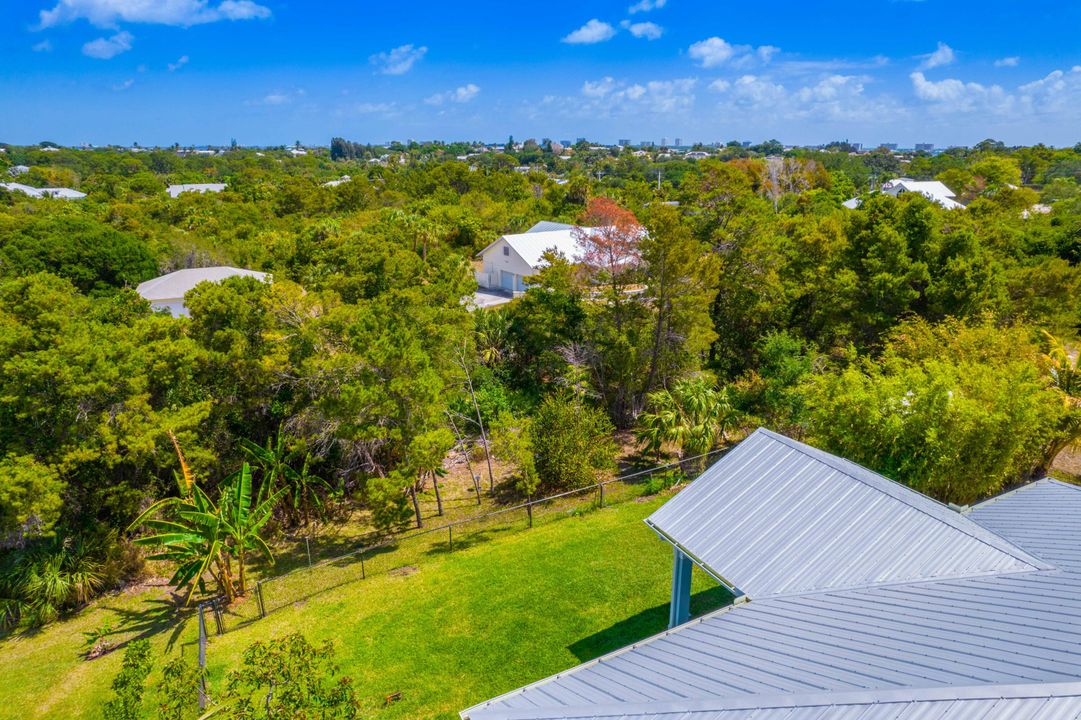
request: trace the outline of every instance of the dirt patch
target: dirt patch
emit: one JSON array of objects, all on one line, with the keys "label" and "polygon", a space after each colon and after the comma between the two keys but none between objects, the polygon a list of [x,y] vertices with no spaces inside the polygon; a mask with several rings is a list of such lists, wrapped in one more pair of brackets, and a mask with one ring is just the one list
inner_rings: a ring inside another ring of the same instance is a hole
[{"label": "dirt patch", "polygon": [[392,576],[397,576],[401,577],[413,575],[419,573],[419,568],[415,566],[404,566],[390,570],[388,574]]}]

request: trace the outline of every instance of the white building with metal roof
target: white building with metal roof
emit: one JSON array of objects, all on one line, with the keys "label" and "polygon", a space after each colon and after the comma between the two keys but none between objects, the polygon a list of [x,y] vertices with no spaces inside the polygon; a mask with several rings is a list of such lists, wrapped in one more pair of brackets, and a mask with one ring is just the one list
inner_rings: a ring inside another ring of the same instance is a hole
[{"label": "white building with metal roof", "polygon": [[179,184],[169,185],[166,190],[168,195],[173,198],[177,197],[181,194],[191,192],[203,194],[204,193],[216,193],[224,191],[227,186],[225,183],[189,183],[187,184]]},{"label": "white building with metal roof", "polygon": [[475,274],[478,284],[481,288],[501,290],[508,293],[520,293],[526,290],[525,278],[535,275],[546,264],[542,255],[550,251],[562,256],[573,262],[580,262],[583,252],[578,233],[592,230],[567,224],[545,221],[540,221],[524,233],[504,235],[476,254],[482,260],[482,270]]},{"label": "white building with metal roof", "polygon": [[270,282],[272,278],[269,274],[246,269],[224,266],[219,267],[195,268],[176,271],[142,283],[136,289],[137,293],[150,302],[152,309],[156,311],[168,310],[174,317],[187,316],[188,312],[184,300],[187,293],[202,282],[219,283],[230,277],[245,276],[255,278],[262,282]]},{"label": "white building with metal roof", "polygon": [[[663,720],[963,720],[1081,720],[1081,488],[1046,478],[970,508],[950,508],[848,461],[765,430],[758,430],[646,521],[674,550],[671,628],[658,635],[463,711],[468,720],[509,720],[611,718]],[[694,564],[731,589],[737,601],[724,608],[688,622],[689,578]]]}]

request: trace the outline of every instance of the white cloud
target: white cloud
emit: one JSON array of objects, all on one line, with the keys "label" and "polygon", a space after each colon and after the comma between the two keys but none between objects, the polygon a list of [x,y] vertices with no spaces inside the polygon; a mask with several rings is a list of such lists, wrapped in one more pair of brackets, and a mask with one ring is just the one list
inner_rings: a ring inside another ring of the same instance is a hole
[{"label": "white cloud", "polygon": [[776,54],[780,52],[780,48],[770,45],[764,45],[757,48],[756,53],[759,59],[764,63],[769,63]]},{"label": "white cloud", "polygon": [[925,70],[950,65],[955,61],[956,57],[954,50],[943,42],[939,42],[935,51],[927,55],[922,56],[924,59],[920,67]]},{"label": "white cloud", "polygon": [[599,20],[595,18],[588,21],[585,25],[570,33],[563,38],[562,42],[570,44],[593,44],[606,41],[610,39],[616,34],[616,30],[608,23]]},{"label": "white cloud", "polygon": [[46,39],[39,42],[32,46],[32,50],[35,52],[50,52],[53,50],[53,46],[50,40]]},{"label": "white cloud", "polygon": [[649,40],[655,40],[661,37],[664,31],[662,27],[652,22],[646,22],[632,23],[625,21],[621,24],[625,28],[636,38],[643,38]]},{"label": "white cloud", "polygon": [[395,48],[387,52],[379,53],[370,57],[370,62],[379,67],[379,72],[388,75],[402,75],[410,71],[414,65],[424,57],[429,49],[425,46],[417,47],[412,44],[407,44]]},{"label": "white cloud", "polygon": [[736,48],[721,38],[715,36],[690,45],[688,52],[689,56],[696,61],[704,68],[712,68],[723,64],[733,57],[737,52]]},{"label": "white cloud", "polygon": [[110,59],[131,49],[134,38],[128,31],[121,31],[108,38],[102,37],[85,43],[82,48],[83,55],[97,59]]},{"label": "white cloud", "polygon": [[112,89],[117,92],[125,91],[131,88],[135,83],[134,79],[128,79],[123,82],[119,84],[112,86]]},{"label": "white cloud", "polygon": [[268,8],[250,0],[224,0],[216,5],[211,5],[209,0],[59,0],[52,9],[40,11],[40,28],[46,28],[83,19],[96,26],[114,28],[121,22],[156,24],[186,27],[226,20],[268,19],[272,13]]},{"label": "white cloud", "polygon": [[631,14],[642,12],[648,12],[657,9],[663,8],[666,4],[666,0],[640,0],[628,8],[628,12]]},{"label": "white cloud", "polygon": [[480,92],[480,88],[476,85],[471,83],[460,87],[454,90],[435,94],[426,99],[425,103],[432,105],[441,105],[445,103],[455,103],[462,104],[467,103],[475,99]]},{"label": "white cloud", "polygon": [[947,112],[966,112],[973,111],[992,112],[998,114],[1009,111],[1014,99],[998,85],[987,86],[973,82],[966,83],[958,79],[945,79],[938,82],[927,80],[923,73],[917,71],[910,75],[914,92],[918,98],[932,104],[937,110]]},{"label": "white cloud", "polygon": [[768,77],[751,74],[746,74],[733,81],[717,79],[709,87],[720,96],[719,110],[724,116],[739,122],[759,122],[764,117],[793,121],[841,123],[870,122],[886,117],[895,117],[904,112],[889,97],[869,97],[864,90],[869,78],[862,76],[833,74],[822,78],[816,82],[791,89]]},{"label": "white cloud", "polygon": [[728,64],[741,68],[745,68],[758,64],[767,64],[780,52],[780,48],[770,45],[765,45],[755,48],[749,45],[733,45],[721,38],[715,36],[694,43],[688,49],[688,55],[703,68],[713,68]]},{"label": "white cloud", "polygon": [[1013,56],[1011,57],[1005,57],[994,61],[994,67],[1017,67],[1020,63],[1020,57]]},{"label": "white cloud", "polygon": [[183,55],[174,63],[169,63],[167,67],[170,72],[174,72],[189,63],[189,55]]},{"label": "white cloud", "polygon": [[[596,81],[586,81],[581,88],[581,97],[585,98],[586,102],[576,101],[568,102],[567,106],[586,116],[636,115],[645,112],[667,115],[685,113],[693,108],[695,100],[694,90],[698,82],[697,78],[683,78],[668,80],[654,80],[643,83],[631,83],[608,76]],[[558,103],[561,99],[555,97],[546,99],[552,103]]]},{"label": "white cloud", "polygon": [[277,105],[281,105],[289,103],[291,99],[290,96],[284,93],[275,91],[265,96],[262,100],[262,104],[274,106]]}]

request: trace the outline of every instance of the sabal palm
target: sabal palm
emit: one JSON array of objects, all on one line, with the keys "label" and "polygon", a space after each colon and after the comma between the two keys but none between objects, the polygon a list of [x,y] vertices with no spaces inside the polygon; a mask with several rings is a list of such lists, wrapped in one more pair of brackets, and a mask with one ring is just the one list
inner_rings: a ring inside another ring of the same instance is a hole
[{"label": "sabal palm", "polygon": [[654,412],[644,413],[639,418],[640,427],[637,433],[638,441],[646,451],[658,454],[664,443],[671,442],[679,445],[682,457],[697,456],[708,452],[722,440],[733,418],[733,410],[725,390],[718,390],[704,379],[696,378],[676,382],[673,387],[650,394],[649,402]]}]

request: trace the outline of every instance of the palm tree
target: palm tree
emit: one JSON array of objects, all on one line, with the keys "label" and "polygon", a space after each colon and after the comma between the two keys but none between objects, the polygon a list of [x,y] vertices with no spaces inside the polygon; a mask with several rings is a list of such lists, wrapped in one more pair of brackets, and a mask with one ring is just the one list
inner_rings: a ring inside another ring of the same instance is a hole
[{"label": "palm tree", "polygon": [[1051,466],[1058,454],[1067,448],[1076,445],[1081,438],[1081,354],[1073,358],[1062,341],[1046,331],[1042,332],[1049,345],[1049,351],[1040,358],[1046,368],[1051,386],[1060,392],[1064,406],[1064,413],[1055,434],[1044,450],[1040,464],[1035,470],[1034,475],[1041,475]]},{"label": "palm tree", "polygon": [[475,336],[478,355],[484,365],[489,366],[497,364],[503,360],[506,351],[511,324],[509,317],[505,312],[494,310],[478,310],[475,315]]},{"label": "palm tree", "polygon": [[644,413],[639,417],[640,428],[637,433],[637,439],[644,449],[659,456],[664,443],[677,443],[680,449],[680,457],[684,459],[706,454],[725,439],[726,432],[736,417],[725,390],[718,390],[702,377],[677,381],[672,387],[649,394],[649,404],[654,412]]}]

